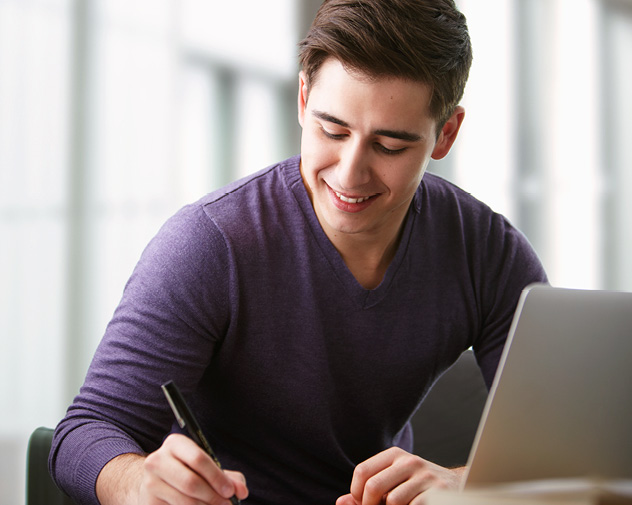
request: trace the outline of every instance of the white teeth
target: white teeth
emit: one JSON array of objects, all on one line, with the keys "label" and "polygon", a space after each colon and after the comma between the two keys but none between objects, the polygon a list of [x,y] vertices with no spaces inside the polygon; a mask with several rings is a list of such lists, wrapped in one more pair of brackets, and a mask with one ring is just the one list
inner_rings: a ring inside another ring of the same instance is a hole
[{"label": "white teeth", "polygon": [[336,196],[343,201],[347,203],[360,203],[369,199],[371,197],[351,198],[345,197],[345,196],[337,192],[335,192]]}]

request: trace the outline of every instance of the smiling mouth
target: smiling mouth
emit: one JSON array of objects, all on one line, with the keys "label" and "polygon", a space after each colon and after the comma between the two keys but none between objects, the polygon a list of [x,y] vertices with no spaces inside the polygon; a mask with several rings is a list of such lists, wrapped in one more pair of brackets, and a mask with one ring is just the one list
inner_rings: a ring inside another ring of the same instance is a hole
[{"label": "smiling mouth", "polygon": [[345,196],[338,192],[334,191],[335,195],[342,201],[348,203],[354,204],[361,203],[371,198],[371,196],[355,198],[350,198]]}]

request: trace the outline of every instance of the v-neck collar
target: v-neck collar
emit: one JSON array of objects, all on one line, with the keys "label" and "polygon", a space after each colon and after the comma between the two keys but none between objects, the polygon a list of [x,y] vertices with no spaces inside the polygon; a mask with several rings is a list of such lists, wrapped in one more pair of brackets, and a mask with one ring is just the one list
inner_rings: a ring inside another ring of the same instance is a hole
[{"label": "v-neck collar", "polygon": [[339,281],[349,296],[363,309],[369,309],[384,299],[404,259],[409,243],[415,219],[420,207],[417,193],[414,197],[405,219],[404,229],[394,257],[389,265],[381,283],[375,289],[366,289],[360,284],[347,266],[340,254],[327,236],[319,222],[300,174],[300,157],[296,156],[288,161],[284,175],[289,188],[293,193],[303,213],[313,235],[321,250]]}]

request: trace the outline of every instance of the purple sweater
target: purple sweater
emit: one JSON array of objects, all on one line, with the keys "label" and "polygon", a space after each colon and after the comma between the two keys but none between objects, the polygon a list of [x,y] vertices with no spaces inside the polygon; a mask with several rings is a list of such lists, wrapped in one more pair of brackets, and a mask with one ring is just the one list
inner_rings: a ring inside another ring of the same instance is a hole
[{"label": "purple sweater", "polygon": [[338,496],[348,491],[354,465],[390,446],[413,447],[409,420],[435,380],[471,345],[487,382],[491,383],[521,289],[530,283],[547,280],[541,265],[526,239],[502,217],[454,185],[426,173],[408,213],[401,243],[380,287],[367,291],[356,281],[318,223],[299,173],[299,157],[295,157],[217,191],[182,209],[166,223],[146,249],[132,275],[90,367],[83,387],[56,430],[50,461],[52,474],[60,486],[80,503],[98,504],[94,491],[97,474],[110,459],[124,452],[153,452],[173,428],[173,417],[159,386],[174,378],[189,401],[224,467],[245,473],[251,494],[246,503],[257,505],[333,504]]}]

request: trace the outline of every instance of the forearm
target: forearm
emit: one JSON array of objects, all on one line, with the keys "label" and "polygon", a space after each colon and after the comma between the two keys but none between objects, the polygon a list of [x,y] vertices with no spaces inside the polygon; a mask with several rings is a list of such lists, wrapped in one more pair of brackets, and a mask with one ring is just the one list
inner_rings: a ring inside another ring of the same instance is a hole
[{"label": "forearm", "polygon": [[96,484],[96,493],[101,505],[138,505],[139,501],[139,494],[143,472],[143,466],[145,457],[137,454],[123,454],[116,457],[106,464],[99,474]]}]

